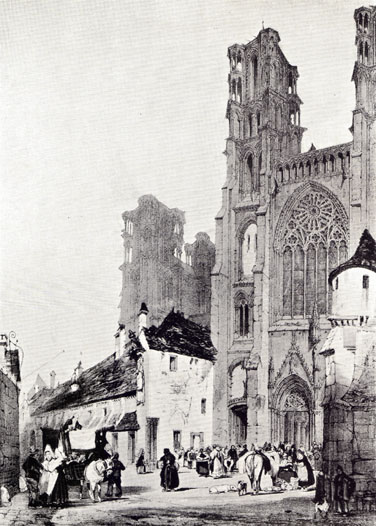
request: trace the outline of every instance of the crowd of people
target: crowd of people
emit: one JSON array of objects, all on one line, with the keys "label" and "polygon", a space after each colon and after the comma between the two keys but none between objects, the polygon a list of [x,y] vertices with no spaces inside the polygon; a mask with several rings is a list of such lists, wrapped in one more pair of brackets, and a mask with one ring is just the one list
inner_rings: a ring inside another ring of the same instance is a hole
[{"label": "crowd of people", "polygon": [[[314,503],[316,515],[327,516],[330,501],[334,503],[335,511],[347,515],[349,511],[348,504],[355,489],[355,481],[346,474],[341,466],[337,466],[336,475],[330,482],[333,486],[333,491],[328,491],[328,478],[322,470],[322,450],[319,444],[314,443],[311,449],[306,452],[303,446],[298,448],[293,444],[285,444],[273,445],[266,443],[261,447],[254,444],[248,449],[246,445],[223,447],[216,445],[198,449],[191,448],[186,450],[181,448],[172,453],[166,448],[158,463],[160,471],[160,482],[163,491],[173,491],[179,487],[179,469],[183,467],[196,470],[199,476],[207,477],[211,476],[215,479],[228,476],[235,472],[243,473],[244,459],[253,453],[261,455],[265,460],[265,472],[267,472],[271,454],[279,458],[278,483],[282,489],[315,489]],[[125,468],[117,452],[113,452],[108,443],[100,452],[95,450],[80,456],[74,453],[68,457],[59,448],[55,449],[46,444],[42,461],[38,460],[38,450],[32,447],[23,465],[26,483],[29,494],[29,506],[64,506],[68,501],[68,492],[67,475],[75,465],[83,467],[104,458],[110,460],[111,468],[106,474],[107,488],[106,497],[113,497],[115,489],[115,497],[122,497],[121,475]],[[145,472],[145,454],[142,448],[137,456],[136,469],[139,474]]]},{"label": "crowd of people", "polygon": [[214,478],[220,478],[239,470],[241,463],[239,461],[244,455],[253,451],[263,455],[267,464],[268,461],[268,452],[278,452],[280,469],[277,477],[288,484],[294,479],[298,482],[298,487],[303,488],[307,488],[313,486],[315,482],[314,471],[318,472],[321,468],[322,460],[321,445],[314,443],[312,447],[308,452],[303,446],[298,448],[293,444],[285,444],[273,445],[266,443],[261,447],[253,443],[249,450],[246,445],[234,445],[223,447],[216,445],[198,449],[191,448],[186,450],[182,448],[176,451],[177,461],[180,467],[184,466],[190,469],[195,469],[200,476],[211,476]]},{"label": "crowd of people", "polygon": [[91,462],[103,459],[111,459],[111,468],[103,478],[107,481],[106,497],[122,497],[121,474],[125,469],[124,464],[120,461],[118,453],[112,451],[108,444],[101,450],[95,450],[79,455],[73,451],[68,457],[60,448],[54,448],[47,444],[44,450],[42,460],[38,459],[39,450],[34,447],[30,448],[29,454],[22,466],[25,474],[25,480],[29,496],[29,507],[50,506],[56,506],[61,507],[66,505],[69,497],[67,479],[72,480],[72,472],[76,482],[83,481],[85,469]]}]

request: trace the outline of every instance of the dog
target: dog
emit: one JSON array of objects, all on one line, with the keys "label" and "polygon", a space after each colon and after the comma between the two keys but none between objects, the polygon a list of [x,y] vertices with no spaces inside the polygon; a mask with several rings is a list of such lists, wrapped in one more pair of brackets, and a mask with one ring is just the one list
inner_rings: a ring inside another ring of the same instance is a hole
[{"label": "dog", "polygon": [[89,485],[89,495],[92,501],[96,503],[96,493],[97,495],[97,501],[101,503],[101,484],[104,480],[106,473],[109,474],[113,465],[112,461],[109,459],[105,460],[101,460],[93,461],[85,468],[85,479]]},{"label": "dog", "polygon": [[227,484],[228,485],[225,485],[213,486],[209,488],[209,493],[214,494],[231,492],[235,492],[237,491],[235,486]]},{"label": "dog", "polygon": [[239,497],[247,494],[247,483],[243,481],[238,481],[237,488]]}]

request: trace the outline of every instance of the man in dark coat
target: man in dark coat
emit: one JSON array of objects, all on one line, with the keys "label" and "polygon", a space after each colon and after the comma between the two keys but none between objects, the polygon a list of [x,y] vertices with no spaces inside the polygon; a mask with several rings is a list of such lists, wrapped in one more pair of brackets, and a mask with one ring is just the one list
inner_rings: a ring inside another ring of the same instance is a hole
[{"label": "man in dark coat", "polygon": [[351,497],[355,490],[355,481],[350,477],[346,474],[341,466],[337,466],[337,474],[334,479],[334,501],[336,505],[336,511],[342,514],[348,514],[349,512],[348,503]]},{"label": "man in dark coat", "polygon": [[43,468],[42,464],[35,458],[38,450],[31,446],[30,450],[29,455],[23,464],[22,467],[25,473],[25,478],[28,491],[29,495],[29,506],[34,507],[39,504],[39,491],[38,484]]},{"label": "man in dark coat", "polygon": [[175,463],[175,456],[170,452],[168,448],[164,448],[164,454],[159,461],[162,463],[162,467],[160,475],[161,479],[161,485],[164,491],[168,491],[173,490],[179,486],[179,478],[177,469]]},{"label": "man in dark coat", "polygon": [[115,497],[122,497],[121,478],[121,471],[125,470],[125,466],[123,464],[119,459],[119,455],[117,452],[112,456],[113,466],[111,470],[111,474],[108,477],[108,483],[106,497],[113,497],[113,487],[115,484]]}]

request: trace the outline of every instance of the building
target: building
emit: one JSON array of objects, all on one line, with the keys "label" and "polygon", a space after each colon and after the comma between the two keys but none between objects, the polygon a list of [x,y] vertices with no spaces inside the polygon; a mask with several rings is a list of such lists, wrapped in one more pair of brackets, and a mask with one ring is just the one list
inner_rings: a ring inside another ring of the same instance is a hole
[{"label": "building", "polygon": [[330,273],[329,284],[333,289],[333,311],[330,317],[332,328],[321,350],[326,362],[325,396],[323,401],[324,411],[324,438],[323,463],[325,472],[331,476],[335,475],[337,464],[341,466],[356,479],[356,496],[362,510],[367,498],[376,495],[376,303],[376,243],[369,232],[365,229],[354,256]]},{"label": "building", "polygon": [[138,206],[135,210],[123,212],[124,227],[123,233],[125,260],[120,268],[123,278],[120,308],[120,324],[125,326],[127,330],[136,324],[140,304],[144,302],[150,307],[150,323],[159,325],[173,307],[198,323],[208,326],[210,322],[211,284],[211,271],[214,264],[215,248],[208,235],[203,232],[198,233],[193,244],[184,243],[184,212],[176,208],[170,209],[151,195],[144,195],[138,201]]},{"label": "building", "polygon": [[166,446],[175,449],[212,443],[213,365],[215,351],[210,340],[209,330],[185,318],[183,314],[172,310],[158,327],[153,326],[147,327],[148,308],[144,304],[139,315],[138,330],[130,333],[131,338],[126,341],[124,328],[119,329],[116,338],[116,352],[87,370],[77,369],[70,380],[44,394],[41,390],[32,398],[29,408],[30,416],[25,426],[29,444],[43,449],[48,443],[55,447],[64,442],[68,433],[71,449],[93,449],[101,435],[105,432],[106,439],[125,463],[134,463],[138,451],[143,447],[146,460],[152,469]]},{"label": "building", "polygon": [[222,206],[216,217],[216,261],[212,276],[211,326],[213,343],[218,351],[215,379],[214,407],[215,439],[221,443],[279,441],[308,446],[314,441],[322,442],[325,364],[322,356],[317,354],[317,343],[324,340],[331,326],[326,317],[332,312],[333,291],[328,286],[329,273],[347,260],[349,251],[354,251],[363,230],[376,231],[375,124],[375,79],[372,73],[376,60],[374,25],[376,9],[372,7],[355,10],[357,58],[353,71],[356,98],[351,129],[353,141],[318,150],[312,145],[308,152],[301,153],[301,140],[305,130],[301,124],[301,100],[298,94],[298,68],[289,63],[282,51],[278,32],[270,28],[262,29],[254,40],[244,45],[234,44],[228,50],[230,66],[227,111],[229,130],[226,147],[227,175],[223,188]]},{"label": "building", "polygon": [[0,486],[5,486],[11,495],[18,491],[19,475],[19,459],[20,455],[19,438],[19,403],[20,381],[20,369],[18,347],[8,335],[2,334],[0,337],[0,468]]}]

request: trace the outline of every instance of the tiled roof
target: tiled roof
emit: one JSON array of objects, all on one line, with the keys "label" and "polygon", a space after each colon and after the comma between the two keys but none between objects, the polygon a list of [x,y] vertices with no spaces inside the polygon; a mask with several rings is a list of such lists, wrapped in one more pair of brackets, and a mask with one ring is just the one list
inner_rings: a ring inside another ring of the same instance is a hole
[{"label": "tiled roof", "polygon": [[376,272],[376,242],[367,229],[365,229],[362,235],[357,249],[354,255],[348,260],[340,265],[329,274],[329,284],[331,285],[336,276],[345,270],[356,267],[363,267]]},{"label": "tiled roof", "polygon": [[65,382],[52,391],[49,397],[42,399],[40,404],[37,403],[32,415],[37,415],[49,411],[82,405],[102,400],[111,399],[126,395],[130,395],[135,394],[136,388],[136,366],[135,362],[126,356],[116,360],[115,353],[88,369],[83,371],[79,377],[78,382],[80,388],[76,391],[72,393],[71,386],[71,380]]},{"label": "tiled roof", "polygon": [[162,351],[167,351],[175,353],[213,361],[215,360],[216,351],[211,341],[210,334],[210,330],[184,317],[182,313],[172,310],[166,317],[160,326],[157,328],[153,326],[145,330],[146,338],[150,349]]}]

